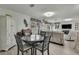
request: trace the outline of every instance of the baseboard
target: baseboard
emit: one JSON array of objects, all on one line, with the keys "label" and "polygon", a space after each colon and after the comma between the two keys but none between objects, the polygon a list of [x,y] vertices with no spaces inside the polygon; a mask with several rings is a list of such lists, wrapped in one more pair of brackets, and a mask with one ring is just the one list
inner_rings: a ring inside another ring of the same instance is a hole
[{"label": "baseboard", "polygon": [[62,44],[58,43],[50,41],[50,43],[56,44],[58,45],[65,46]]},{"label": "baseboard", "polygon": [[8,49],[8,51],[12,49],[12,48],[16,46],[17,45],[14,45]]},{"label": "baseboard", "polygon": [[65,40],[68,41],[76,41],[74,40]]},{"label": "baseboard", "polygon": [[0,50],[0,52],[6,52],[6,50]]},{"label": "baseboard", "polygon": [[7,50],[0,50],[0,52],[5,52],[10,50],[17,45],[14,45]]}]

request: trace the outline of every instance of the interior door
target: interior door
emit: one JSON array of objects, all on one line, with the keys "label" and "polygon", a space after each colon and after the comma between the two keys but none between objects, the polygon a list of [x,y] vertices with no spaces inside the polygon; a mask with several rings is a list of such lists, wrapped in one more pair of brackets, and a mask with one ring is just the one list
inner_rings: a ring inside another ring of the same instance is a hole
[{"label": "interior door", "polygon": [[13,23],[15,23],[11,16],[7,16],[7,38],[8,38],[7,42],[8,48],[9,48],[15,45],[15,40],[14,36],[15,30],[15,24]]},{"label": "interior door", "polygon": [[6,18],[5,16],[0,16],[0,50],[2,50],[6,49],[6,45],[5,47],[6,43],[6,20],[5,22]]},{"label": "interior door", "polygon": [[15,45],[16,41],[15,40],[14,34],[16,33],[16,26],[15,21],[12,17],[11,20],[11,27],[10,25],[11,29],[11,39],[12,43],[10,44]]},{"label": "interior door", "polygon": [[11,20],[10,16],[6,16],[7,24],[7,50],[10,46],[11,48]]}]

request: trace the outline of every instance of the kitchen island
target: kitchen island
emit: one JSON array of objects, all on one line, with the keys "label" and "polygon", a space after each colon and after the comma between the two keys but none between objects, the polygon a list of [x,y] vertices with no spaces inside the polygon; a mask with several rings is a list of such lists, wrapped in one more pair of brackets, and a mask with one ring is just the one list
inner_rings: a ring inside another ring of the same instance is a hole
[{"label": "kitchen island", "polygon": [[64,33],[62,32],[56,31],[52,31],[52,34],[50,42],[53,43],[60,45],[64,45]]}]

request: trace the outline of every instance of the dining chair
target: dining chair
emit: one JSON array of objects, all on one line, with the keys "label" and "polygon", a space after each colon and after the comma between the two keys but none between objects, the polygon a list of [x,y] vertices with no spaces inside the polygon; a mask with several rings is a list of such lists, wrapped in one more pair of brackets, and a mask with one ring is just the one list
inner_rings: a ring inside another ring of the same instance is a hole
[{"label": "dining chair", "polygon": [[24,54],[24,52],[26,52],[31,49],[31,46],[30,46],[26,44],[23,45],[21,37],[17,35],[14,35],[16,40],[17,46],[17,55],[19,55],[19,50],[22,54],[23,56]]},{"label": "dining chair", "polygon": [[46,33],[44,37],[42,42],[40,42],[40,44],[35,47],[36,51],[36,55],[37,54],[37,50],[39,50],[42,54],[43,56],[44,54],[44,53],[47,49],[47,53],[49,56],[49,42],[51,38],[51,33],[50,35]]},{"label": "dining chair", "polygon": [[44,37],[46,34],[46,32],[44,31],[40,31],[40,34],[38,34]]}]

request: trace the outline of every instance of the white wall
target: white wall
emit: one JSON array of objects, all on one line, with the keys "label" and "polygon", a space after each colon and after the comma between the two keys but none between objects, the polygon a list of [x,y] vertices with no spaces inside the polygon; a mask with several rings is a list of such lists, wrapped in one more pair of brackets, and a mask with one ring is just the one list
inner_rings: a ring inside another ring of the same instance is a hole
[{"label": "white wall", "polygon": [[28,24],[29,24],[30,27],[30,17],[26,15],[19,13],[13,11],[0,8],[0,15],[3,15],[7,14],[11,15],[13,20],[15,20],[16,31],[15,32],[19,31],[26,26],[24,24],[23,21],[25,19],[26,19]]}]

